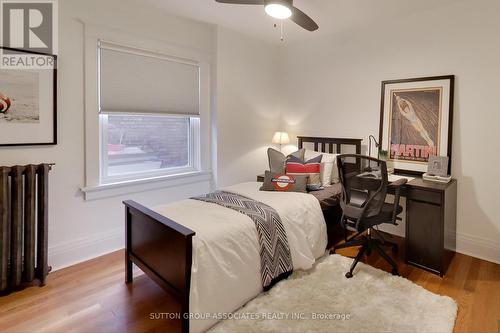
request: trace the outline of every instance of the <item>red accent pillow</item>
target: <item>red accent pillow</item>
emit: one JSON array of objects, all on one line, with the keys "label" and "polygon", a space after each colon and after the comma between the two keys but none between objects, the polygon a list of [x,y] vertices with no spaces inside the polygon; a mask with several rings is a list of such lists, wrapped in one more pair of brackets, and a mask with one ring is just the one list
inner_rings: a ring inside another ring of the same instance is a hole
[{"label": "red accent pillow", "polygon": [[321,180],[320,176],[322,155],[318,156],[305,162],[298,158],[294,156],[289,157],[286,163],[286,174],[295,175],[304,175],[309,177],[308,179],[307,186],[309,190],[313,190],[317,189],[321,187]]}]

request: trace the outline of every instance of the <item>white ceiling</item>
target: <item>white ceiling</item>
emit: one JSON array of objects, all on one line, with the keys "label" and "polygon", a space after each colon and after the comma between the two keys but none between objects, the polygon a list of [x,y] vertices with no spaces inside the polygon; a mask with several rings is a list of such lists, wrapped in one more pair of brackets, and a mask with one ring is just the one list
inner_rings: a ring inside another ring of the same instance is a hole
[{"label": "white ceiling", "polygon": [[[316,35],[328,35],[352,29],[369,24],[373,24],[379,21],[386,21],[397,16],[408,15],[418,12],[432,9],[457,0],[295,0],[293,4],[311,17],[321,26],[317,32],[309,32],[299,27],[289,20],[285,20],[285,36],[288,43],[309,38]],[[280,31],[272,26],[278,22],[265,14],[263,6],[253,5],[234,5],[217,3],[213,0],[144,0],[157,7],[177,15],[230,28],[270,42],[280,43]]]}]

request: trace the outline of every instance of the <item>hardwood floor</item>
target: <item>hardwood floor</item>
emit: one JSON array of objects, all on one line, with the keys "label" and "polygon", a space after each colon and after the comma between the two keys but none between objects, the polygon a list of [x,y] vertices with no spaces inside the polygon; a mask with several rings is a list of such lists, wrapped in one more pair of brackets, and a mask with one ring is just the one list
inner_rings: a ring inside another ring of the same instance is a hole
[{"label": "hardwood floor", "polygon": [[[0,332],[180,332],[180,322],[166,319],[150,319],[150,313],[172,313],[180,310],[172,298],[151,280],[137,271],[133,285],[127,286],[124,282],[124,263],[123,252],[120,251],[49,274],[47,286],[41,288],[35,287],[0,298]],[[500,333],[500,266],[492,263],[460,254],[455,256],[445,277],[441,278],[425,271],[404,264],[402,251],[396,257],[402,275],[429,290],[436,293],[450,296],[458,302],[459,310],[454,332],[489,332]],[[390,267],[374,253],[367,261],[372,265],[388,271]],[[356,249],[340,250],[339,254],[353,256]]]}]

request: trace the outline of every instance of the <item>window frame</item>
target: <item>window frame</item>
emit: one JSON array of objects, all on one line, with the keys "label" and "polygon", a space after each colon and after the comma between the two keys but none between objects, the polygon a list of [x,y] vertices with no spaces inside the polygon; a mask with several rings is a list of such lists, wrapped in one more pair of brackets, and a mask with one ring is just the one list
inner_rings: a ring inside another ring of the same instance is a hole
[{"label": "window frame", "polygon": [[[211,117],[210,111],[212,106],[211,88],[212,82],[211,73],[215,70],[212,65],[213,53],[170,44],[164,41],[152,40],[131,34],[125,34],[121,31],[90,24],[84,24],[85,43],[84,48],[85,102],[84,122],[85,142],[84,149],[85,153],[84,158],[85,170],[84,183],[81,189],[84,194],[85,200],[92,200],[130,193],[140,192],[173,186],[180,186],[208,180],[213,186],[214,179],[212,151],[213,138],[212,134],[215,118]],[[200,110],[198,128],[196,140],[199,144],[194,147],[197,169],[180,173],[144,176],[139,179],[118,180],[114,183],[102,183],[101,178],[100,162],[101,150],[101,128],[99,118],[99,108],[98,59],[99,55],[98,46],[101,41],[149,52],[155,52],[175,58],[186,59],[197,63],[200,69]]]}]

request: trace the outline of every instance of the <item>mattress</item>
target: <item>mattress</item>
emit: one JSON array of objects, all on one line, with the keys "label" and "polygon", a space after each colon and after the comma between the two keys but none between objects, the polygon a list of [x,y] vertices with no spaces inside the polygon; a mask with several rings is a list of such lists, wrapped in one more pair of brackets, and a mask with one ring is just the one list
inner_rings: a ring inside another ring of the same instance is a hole
[{"label": "mattress", "polygon": [[[194,200],[184,200],[178,202],[156,207],[155,211],[197,232],[193,239],[193,253],[190,298],[190,311],[194,317],[190,321],[190,332],[203,332],[218,322],[216,314],[231,313],[262,292],[258,237],[254,222],[248,216],[227,208],[215,204]],[[311,268],[316,259],[324,255],[327,243],[327,234],[325,222],[319,201],[314,196],[305,193],[273,192],[258,191],[262,183],[252,182],[224,188],[222,190],[239,194],[267,204],[276,210],[280,216],[287,234],[294,270],[307,269]]]}]

